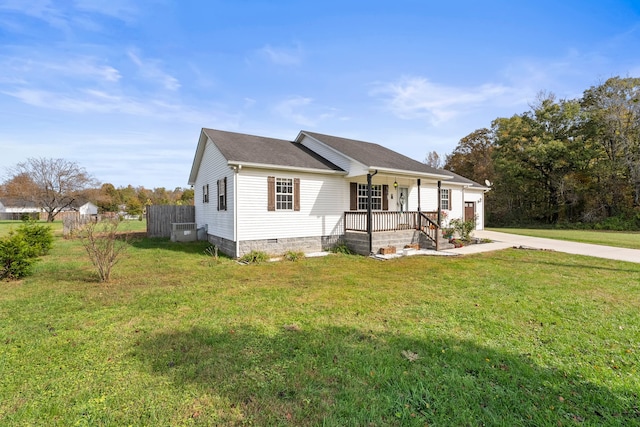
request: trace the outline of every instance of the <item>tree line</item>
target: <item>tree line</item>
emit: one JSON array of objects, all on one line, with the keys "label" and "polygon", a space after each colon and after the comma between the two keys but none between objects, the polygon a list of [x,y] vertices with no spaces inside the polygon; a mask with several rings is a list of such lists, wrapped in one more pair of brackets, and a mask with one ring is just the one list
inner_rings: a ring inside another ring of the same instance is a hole
[{"label": "tree line", "polygon": [[75,206],[81,201],[89,201],[97,205],[100,213],[125,213],[131,215],[141,215],[146,205],[168,205],[193,204],[194,193],[192,189],[177,187],[172,191],[162,187],[147,189],[142,186],[135,187],[131,185],[116,188],[113,184],[107,183],[101,184],[81,166],[75,162],[63,159],[39,158],[30,158],[7,170],[7,178],[0,186],[0,198],[12,199],[30,203],[46,211],[48,221],[53,221],[61,211]]},{"label": "tree line", "polygon": [[[496,118],[489,128],[478,129],[461,139],[452,153],[446,156],[445,168],[480,183],[487,181],[493,184],[486,197],[487,224],[492,225],[577,224],[607,228],[640,229],[640,78],[626,78],[614,77],[601,84],[587,89],[579,99],[558,99],[552,94],[542,92],[526,112],[507,118]],[[425,161],[438,161],[431,153]]]}]

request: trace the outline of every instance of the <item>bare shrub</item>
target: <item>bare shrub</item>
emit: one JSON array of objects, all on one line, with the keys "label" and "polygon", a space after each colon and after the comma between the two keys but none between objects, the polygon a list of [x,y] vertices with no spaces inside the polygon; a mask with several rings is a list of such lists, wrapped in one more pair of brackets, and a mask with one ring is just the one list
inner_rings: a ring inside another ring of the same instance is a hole
[{"label": "bare shrub", "polygon": [[129,234],[118,234],[118,227],[121,222],[116,219],[106,219],[99,222],[91,222],[86,224],[80,231],[78,235],[92,263],[97,269],[100,281],[105,282],[109,281],[112,269],[121,258],[125,255],[129,242]]}]

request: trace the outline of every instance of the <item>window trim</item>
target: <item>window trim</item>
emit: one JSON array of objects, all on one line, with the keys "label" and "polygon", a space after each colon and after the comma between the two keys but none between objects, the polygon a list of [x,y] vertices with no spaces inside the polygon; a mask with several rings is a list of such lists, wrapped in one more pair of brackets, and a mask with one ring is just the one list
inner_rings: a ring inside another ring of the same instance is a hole
[{"label": "window trim", "polygon": [[217,191],[218,197],[217,195],[218,209],[220,211],[227,211],[227,178],[225,177],[217,181]]},{"label": "window trim", "polygon": [[[447,188],[441,188],[440,193],[440,204],[441,210],[451,210],[451,189]],[[445,208],[445,204],[446,202],[446,206]]]},{"label": "window trim", "polygon": [[275,183],[276,187],[275,194],[276,211],[293,211],[294,200],[294,193],[293,195],[294,186],[292,178],[284,178],[276,177]]},{"label": "window trim", "polygon": [[[372,195],[371,196],[371,207],[372,211],[383,211],[383,200],[384,190],[382,184],[371,184]],[[362,211],[366,211],[368,204],[368,184],[358,183],[357,186],[357,210]]]},{"label": "window trim", "polygon": [[[283,212],[292,211],[300,211],[300,190],[301,186],[299,178],[298,178],[267,176],[267,211],[279,211]],[[277,180],[290,180],[292,193],[277,193]],[[288,195],[291,194],[291,208],[278,208],[278,195]]]},{"label": "window trim", "polygon": [[205,184],[204,186],[203,184],[203,195],[202,202],[205,203],[209,203],[209,184]]}]

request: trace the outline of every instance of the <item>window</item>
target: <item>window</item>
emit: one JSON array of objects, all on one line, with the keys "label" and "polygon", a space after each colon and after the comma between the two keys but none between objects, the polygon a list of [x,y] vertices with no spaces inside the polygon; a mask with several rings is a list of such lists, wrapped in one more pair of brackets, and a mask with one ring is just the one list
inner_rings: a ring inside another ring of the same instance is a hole
[{"label": "window", "polygon": [[218,210],[222,210],[223,211],[227,210],[226,197],[227,179],[226,177],[223,179],[221,179],[217,181],[218,204]]},{"label": "window", "polygon": [[287,178],[276,178],[276,210],[293,210],[293,179]]},{"label": "window", "polygon": [[444,210],[449,210],[451,209],[450,202],[450,190],[448,189],[441,189],[441,209]]},{"label": "window", "polygon": [[203,186],[203,203],[208,203],[209,201],[209,184],[207,184]]},{"label": "window", "polygon": [[[371,184],[371,210],[382,210],[382,185],[375,185]],[[360,210],[367,210],[368,201],[368,197],[367,184],[360,184],[359,182],[357,189],[357,198],[358,196],[357,209]]]},{"label": "window", "polygon": [[270,211],[282,210],[285,211],[300,211],[300,178],[277,178],[273,176],[269,176],[267,179],[267,197],[268,195],[267,210]]}]

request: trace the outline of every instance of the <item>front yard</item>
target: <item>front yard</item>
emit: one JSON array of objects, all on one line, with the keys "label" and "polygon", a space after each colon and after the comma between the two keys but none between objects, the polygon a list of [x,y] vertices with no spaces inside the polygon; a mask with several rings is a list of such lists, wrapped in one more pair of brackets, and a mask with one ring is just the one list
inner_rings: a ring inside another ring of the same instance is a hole
[{"label": "front yard", "polygon": [[640,425],[640,265],[540,251],[511,250],[465,257],[405,257],[384,262],[357,256],[335,255],[298,261],[242,266],[228,259],[216,260],[205,254],[206,244],[183,244],[147,238],[133,243],[128,257],[115,267],[112,283],[100,284],[77,241],[57,239],[52,253],[37,264],[35,274],[21,282],[0,282],[0,425],[417,425]]}]

